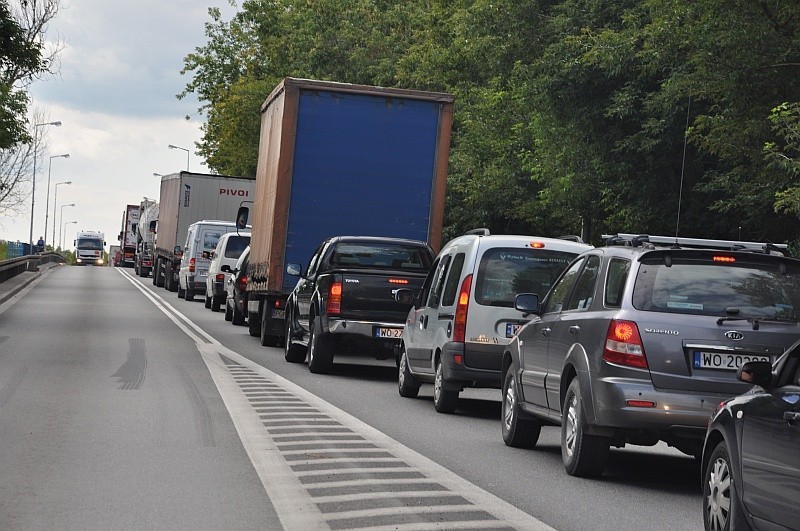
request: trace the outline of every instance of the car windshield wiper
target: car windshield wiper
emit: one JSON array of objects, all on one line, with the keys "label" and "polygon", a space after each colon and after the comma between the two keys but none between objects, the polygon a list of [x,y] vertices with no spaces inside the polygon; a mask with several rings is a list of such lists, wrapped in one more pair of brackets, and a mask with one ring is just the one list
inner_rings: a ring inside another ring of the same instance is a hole
[{"label": "car windshield wiper", "polygon": [[718,325],[722,325],[726,321],[746,321],[752,324],[753,330],[758,330],[761,323],[780,324],[787,324],[794,325],[798,323],[794,320],[782,319],[758,318],[736,317],[721,317],[716,320]]}]

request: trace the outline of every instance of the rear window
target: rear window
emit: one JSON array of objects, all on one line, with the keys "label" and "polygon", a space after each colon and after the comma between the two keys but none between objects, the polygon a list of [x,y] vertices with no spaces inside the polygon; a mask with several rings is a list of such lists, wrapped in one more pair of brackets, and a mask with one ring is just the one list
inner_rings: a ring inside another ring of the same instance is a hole
[{"label": "rear window", "polygon": [[224,254],[225,258],[238,259],[241,254],[249,244],[250,240],[250,236],[240,236],[238,235],[229,237],[226,246]]},{"label": "rear window", "polygon": [[800,268],[790,261],[761,262],[727,256],[728,262],[716,262],[712,253],[692,259],[674,259],[668,268],[663,259],[645,261],[638,271],[633,294],[633,306],[640,310],[674,313],[797,321],[800,307]]},{"label": "rear window", "polygon": [[431,264],[432,258],[427,248],[418,246],[398,244],[372,243],[338,243],[331,259],[331,266],[343,268],[358,268],[381,269],[422,273],[427,272]]},{"label": "rear window", "polygon": [[211,251],[215,250],[220,239],[223,233],[222,231],[212,230],[206,230],[202,236],[203,246],[203,250]]},{"label": "rear window", "polygon": [[475,299],[478,304],[490,306],[513,307],[515,296],[520,293],[534,293],[543,298],[552,285],[566,267],[578,254],[544,249],[520,248],[494,248],[486,251],[483,255],[479,266],[475,288]]}]

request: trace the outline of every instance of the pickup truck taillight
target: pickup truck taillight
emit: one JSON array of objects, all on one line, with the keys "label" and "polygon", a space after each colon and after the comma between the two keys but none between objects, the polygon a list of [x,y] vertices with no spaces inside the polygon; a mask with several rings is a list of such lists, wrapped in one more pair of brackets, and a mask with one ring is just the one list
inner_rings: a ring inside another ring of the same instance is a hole
[{"label": "pickup truck taillight", "polygon": [[464,278],[458,296],[454,322],[454,331],[453,340],[456,342],[465,342],[465,335],[467,319],[467,312],[469,304],[469,296],[471,289],[472,275],[470,274]]},{"label": "pickup truck taillight", "polygon": [[189,262],[189,271],[190,273],[194,273],[195,271],[195,258],[191,258]]},{"label": "pickup truck taillight", "polygon": [[326,313],[329,315],[339,315],[341,311],[342,282],[338,281],[333,281],[328,288],[328,294],[326,306]]}]

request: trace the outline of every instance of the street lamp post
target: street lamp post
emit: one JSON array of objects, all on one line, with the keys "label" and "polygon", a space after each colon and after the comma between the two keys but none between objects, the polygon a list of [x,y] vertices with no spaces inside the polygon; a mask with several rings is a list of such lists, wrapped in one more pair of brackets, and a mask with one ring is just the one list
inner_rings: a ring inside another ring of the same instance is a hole
[{"label": "street lamp post", "polygon": [[[46,240],[46,236],[48,224],[49,212],[49,198],[50,186],[52,163],[53,158],[69,158],[70,154],[62,154],[60,155],[56,155],[50,156],[48,175],[47,196],[45,212],[46,212],[45,223],[43,235],[43,239]],[[53,246],[54,248],[54,241]]]},{"label": "street lamp post", "polygon": [[48,125],[52,125],[58,127],[62,125],[62,121],[55,121],[53,122],[49,122],[37,124],[34,124],[33,153],[33,176],[32,183],[31,214],[30,221],[29,244],[29,253],[32,252],[33,238],[34,208],[35,204],[36,165],[38,155],[37,148],[38,140],[37,128]]},{"label": "street lamp post", "polygon": [[53,232],[52,245],[54,249],[57,241],[55,237],[56,229],[56,214],[57,198],[57,194],[58,186],[63,184],[70,185],[73,183],[70,180],[65,182],[54,183],[54,217]]},{"label": "street lamp post", "polygon": [[187,155],[187,171],[189,171],[189,160],[190,152],[188,149],[178,146],[169,143],[168,148],[171,149],[177,149],[181,150],[186,151]]},{"label": "street lamp post", "polygon": [[[71,204],[66,204],[61,206],[61,210],[59,218],[59,221],[63,221],[63,208],[66,207],[73,207],[77,205],[73,203]],[[63,246],[62,227],[60,222],[59,225],[59,242],[62,242],[60,246],[60,247],[63,251]],[[55,218],[55,214],[54,213],[54,218]]]},{"label": "street lamp post", "polygon": [[163,174],[162,174],[155,172],[153,174],[154,177],[163,177]]},{"label": "street lamp post", "polygon": [[[65,234],[66,230],[66,225],[71,224],[75,224],[78,222],[76,221],[68,221],[63,224],[64,232]],[[61,245],[62,249],[64,248],[63,241],[63,235],[62,233],[62,238]]]}]

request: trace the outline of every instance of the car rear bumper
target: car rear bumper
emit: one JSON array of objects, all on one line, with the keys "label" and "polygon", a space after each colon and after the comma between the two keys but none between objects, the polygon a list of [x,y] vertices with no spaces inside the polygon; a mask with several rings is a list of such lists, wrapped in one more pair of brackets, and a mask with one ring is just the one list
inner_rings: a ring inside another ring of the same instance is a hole
[{"label": "car rear bumper", "polygon": [[381,337],[378,330],[385,329],[398,330],[402,332],[405,323],[389,322],[363,321],[333,318],[327,318],[327,324],[328,332],[332,334],[346,334],[364,337],[382,341],[390,341],[399,343],[402,338],[401,335],[394,337]]},{"label": "car rear bumper", "polygon": [[505,345],[480,345],[457,343],[445,343],[441,358],[443,365],[445,384],[449,387],[460,387],[501,388],[501,366]]}]

